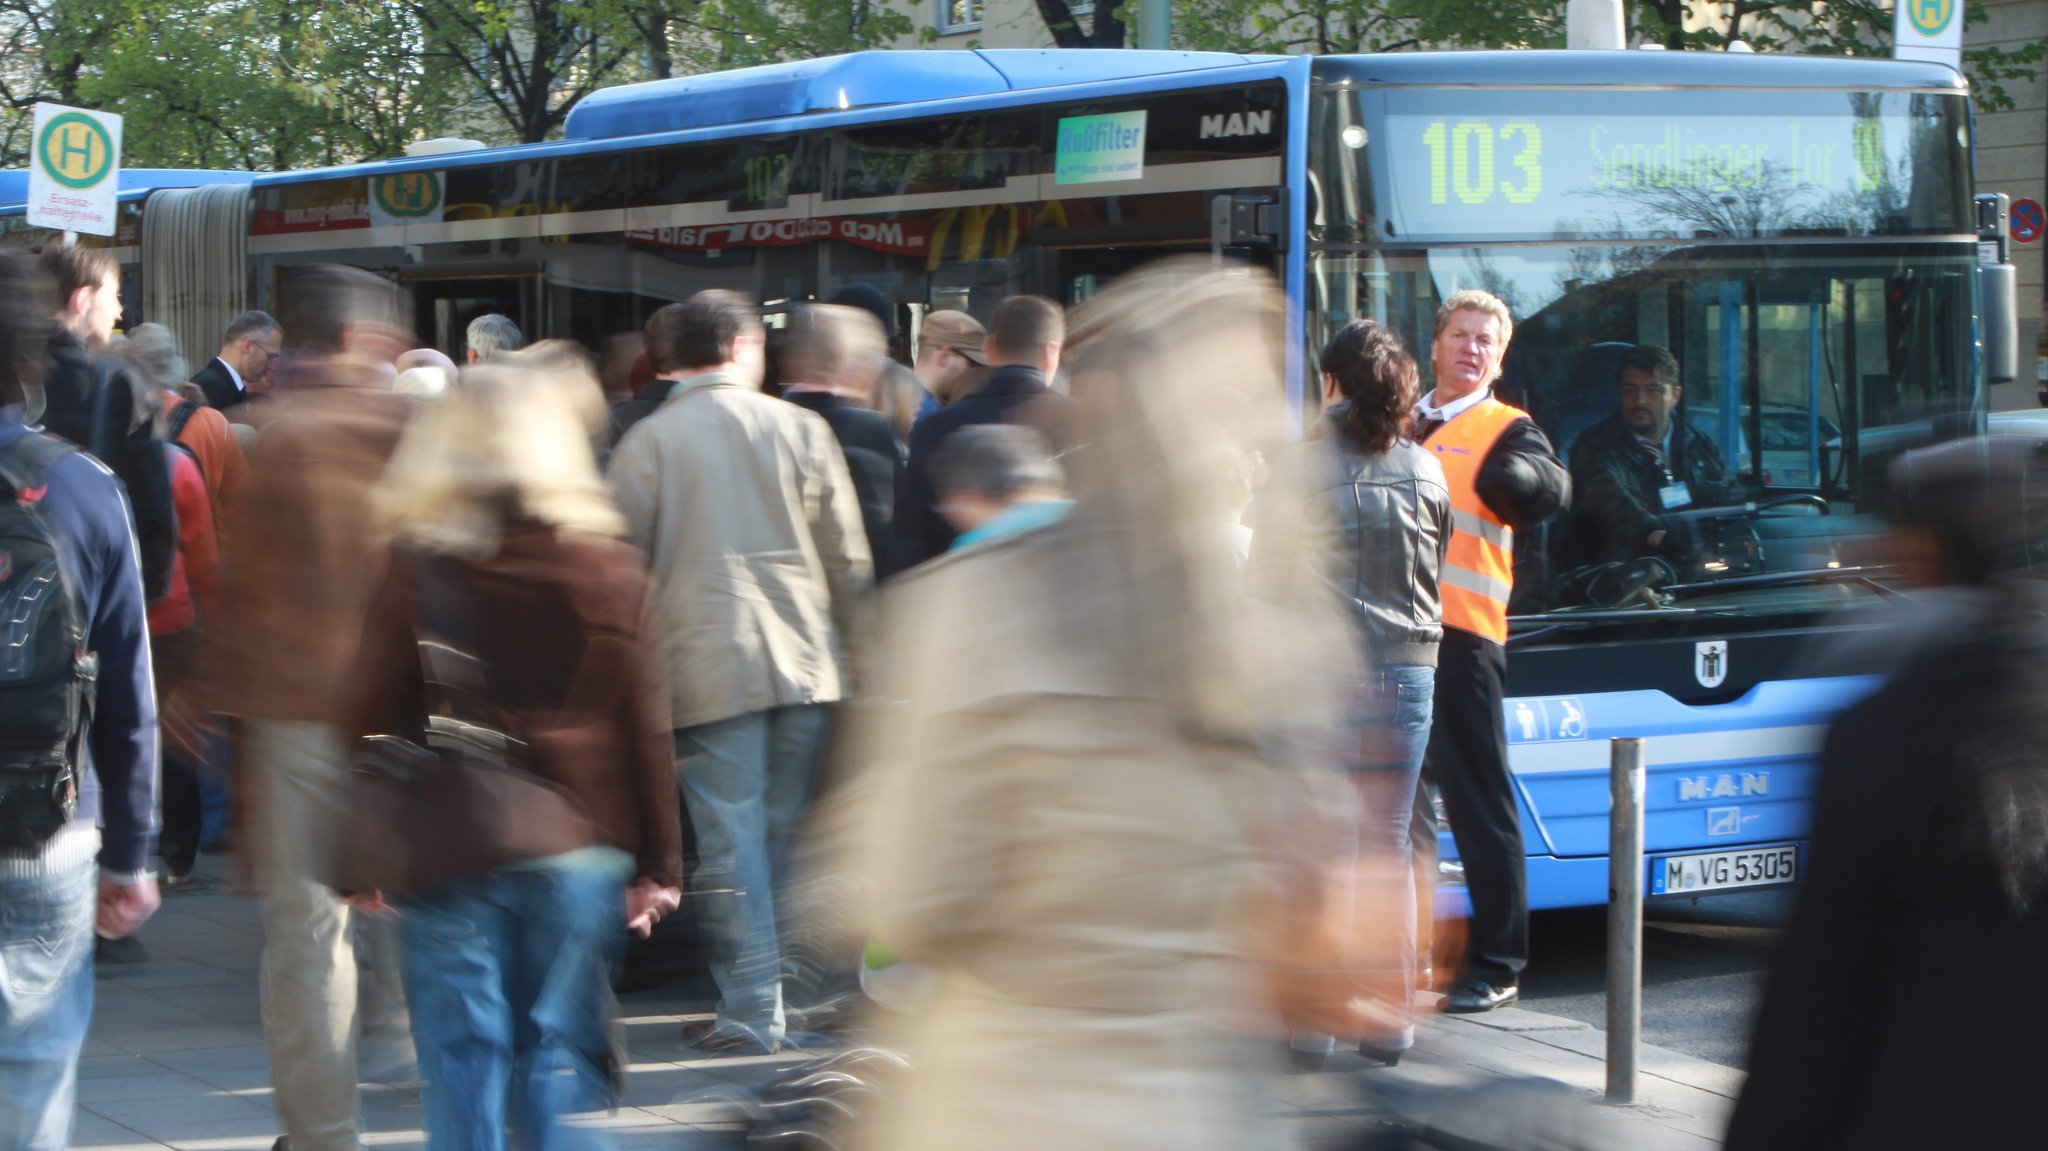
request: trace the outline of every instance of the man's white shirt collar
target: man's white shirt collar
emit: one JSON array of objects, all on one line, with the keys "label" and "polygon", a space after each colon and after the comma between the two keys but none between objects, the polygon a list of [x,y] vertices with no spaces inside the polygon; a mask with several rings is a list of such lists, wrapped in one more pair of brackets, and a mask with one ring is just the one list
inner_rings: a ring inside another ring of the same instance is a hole
[{"label": "man's white shirt collar", "polygon": [[1491,387],[1481,387],[1454,401],[1439,407],[1431,405],[1436,393],[1434,389],[1416,404],[1414,411],[1418,421],[1431,422],[1448,422],[1491,396]]},{"label": "man's white shirt collar", "polygon": [[238,394],[247,390],[243,379],[232,364],[221,357],[216,357],[226,369]]}]

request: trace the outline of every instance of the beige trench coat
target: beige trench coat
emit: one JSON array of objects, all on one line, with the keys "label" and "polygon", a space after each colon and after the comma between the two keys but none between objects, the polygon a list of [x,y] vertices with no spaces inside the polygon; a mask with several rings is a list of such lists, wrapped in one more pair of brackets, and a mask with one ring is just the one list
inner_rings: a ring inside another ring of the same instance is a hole
[{"label": "beige trench coat", "polygon": [[847,651],[859,598],[872,581],[872,566],[857,502],[843,456],[827,424],[813,413],[768,395],[735,374],[709,373],[679,382],[662,408],[630,429],[611,457],[608,474],[635,545],[648,555],[663,613],[674,722],[681,729],[776,707],[838,701],[851,690]]},{"label": "beige trench coat", "polygon": [[885,600],[879,695],[848,820],[854,870],[871,901],[865,917],[871,937],[936,973],[936,996],[881,1041],[907,1054],[915,1071],[862,1118],[855,1144],[866,1151],[1245,1148],[1249,1113],[1241,1039],[1224,1038],[1218,1016],[1257,991],[1239,956],[1235,916],[1258,869],[1251,840],[1266,771],[1247,748],[1192,740],[1146,684],[1131,597],[1141,592],[1089,524],[1069,522],[947,555],[902,578]]}]

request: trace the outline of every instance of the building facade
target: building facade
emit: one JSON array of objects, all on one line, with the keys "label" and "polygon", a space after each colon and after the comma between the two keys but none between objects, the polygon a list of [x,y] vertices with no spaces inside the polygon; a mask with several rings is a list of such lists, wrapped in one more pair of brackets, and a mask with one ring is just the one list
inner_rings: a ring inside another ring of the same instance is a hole
[{"label": "building facade", "polygon": [[[1976,130],[1977,165],[1976,180],[1979,191],[2005,192],[2015,201],[2028,198],[2037,204],[2048,204],[2048,69],[2041,69],[2031,81],[2006,81],[2004,87],[2015,106],[2010,110],[1979,115]],[[2036,406],[2040,389],[2048,388],[2048,320],[2044,320],[2044,249],[2048,249],[2048,236],[2011,246],[2020,288],[2022,377],[2032,372],[2037,378],[1993,388],[1993,407],[2000,410]],[[1989,20],[1966,28],[1966,47],[2000,46],[2010,51],[2048,35],[2048,4],[2038,0],[1978,0]]]}]

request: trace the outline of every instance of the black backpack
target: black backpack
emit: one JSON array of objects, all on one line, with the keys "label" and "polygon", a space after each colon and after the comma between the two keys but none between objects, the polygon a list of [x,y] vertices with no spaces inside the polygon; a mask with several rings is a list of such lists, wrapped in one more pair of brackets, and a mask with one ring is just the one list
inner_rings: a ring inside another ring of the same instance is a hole
[{"label": "black backpack", "polygon": [[83,738],[90,725],[97,674],[97,656],[87,650],[86,620],[77,590],[65,568],[58,540],[38,508],[50,466],[76,448],[54,437],[29,433],[0,449],[0,850],[38,850],[69,822],[77,809]]}]

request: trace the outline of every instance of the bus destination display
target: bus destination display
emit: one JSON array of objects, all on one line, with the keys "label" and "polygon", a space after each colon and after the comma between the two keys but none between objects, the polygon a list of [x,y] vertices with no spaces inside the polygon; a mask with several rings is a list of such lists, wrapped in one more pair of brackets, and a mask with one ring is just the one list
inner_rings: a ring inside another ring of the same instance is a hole
[{"label": "bus destination display", "polygon": [[1441,91],[1428,102],[1405,100],[1411,93],[1390,93],[1376,166],[1383,184],[1383,227],[1391,237],[1417,239],[1481,234],[1505,240],[1604,236],[1781,235],[1795,232],[1889,232],[1909,195],[1915,132],[1943,130],[1943,119],[1876,114],[1876,97],[1859,111],[1840,101],[1840,111],[1797,115],[1733,116],[1706,109],[1677,113],[1660,108],[1557,112],[1493,94],[1483,107],[1463,111]]}]

